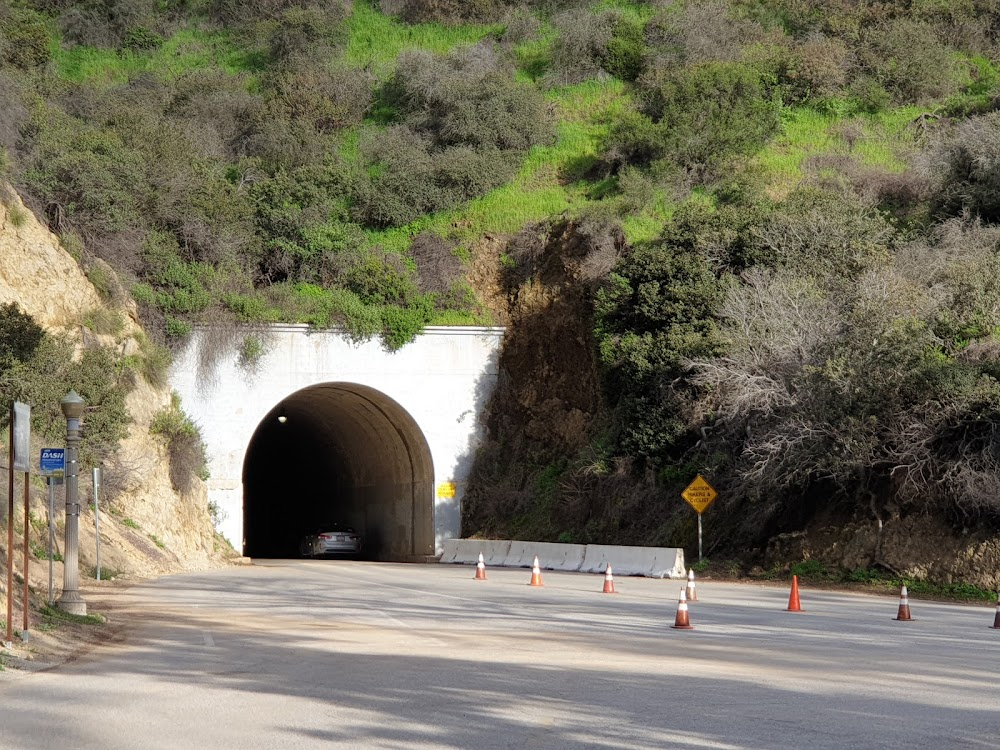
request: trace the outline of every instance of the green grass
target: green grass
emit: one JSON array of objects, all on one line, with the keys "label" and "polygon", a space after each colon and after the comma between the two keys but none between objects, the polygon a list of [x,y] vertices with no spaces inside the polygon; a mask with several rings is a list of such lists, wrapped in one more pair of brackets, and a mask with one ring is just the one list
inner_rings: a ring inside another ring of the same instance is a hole
[{"label": "green grass", "polygon": [[101,614],[79,615],[69,613],[55,607],[50,607],[46,605],[40,608],[39,612],[48,624],[54,624],[60,622],[65,622],[81,624],[104,624],[108,620]]},{"label": "green grass", "polygon": [[349,64],[359,67],[369,67],[378,77],[383,78],[389,75],[400,52],[411,49],[419,49],[437,53],[445,53],[460,45],[472,45],[491,34],[495,34],[502,30],[501,25],[480,25],[468,24],[447,26],[435,23],[407,24],[381,14],[373,6],[372,0],[355,0],[353,11],[348,22],[349,40],[345,56]]},{"label": "green grass", "polygon": [[[859,164],[892,172],[903,172],[906,168],[905,153],[914,144],[914,135],[907,127],[922,111],[916,107],[905,107],[873,115],[867,115],[850,118],[809,108],[791,108],[783,111],[781,133],[751,161],[766,174],[771,191],[779,197],[790,191],[803,179],[805,162],[811,157],[822,155],[842,155],[855,159]],[[845,135],[845,128],[850,122],[856,128],[858,137],[852,143]]]},{"label": "green grass", "polygon": [[511,182],[457,208],[425,216],[403,227],[367,232],[368,242],[392,252],[403,253],[413,236],[428,230],[455,237],[461,241],[472,241],[486,234],[500,234],[516,232],[526,224],[582,207],[588,202],[587,193],[592,185],[581,176],[599,155],[601,140],[607,132],[611,120],[626,101],[623,86],[618,82],[587,82],[549,92],[549,97],[557,116],[556,138],[552,144],[535,147],[529,152],[516,177]]},{"label": "green grass", "polygon": [[192,71],[216,68],[233,75],[243,72],[255,72],[260,64],[252,55],[233,46],[226,32],[210,32],[194,29],[182,29],[169,38],[157,49],[143,52],[117,51],[84,46],[62,48],[59,38],[53,38],[51,49],[52,57],[57,75],[64,80],[77,83],[88,82],[112,85],[123,83],[139,73],[152,73],[165,79],[175,79]]}]

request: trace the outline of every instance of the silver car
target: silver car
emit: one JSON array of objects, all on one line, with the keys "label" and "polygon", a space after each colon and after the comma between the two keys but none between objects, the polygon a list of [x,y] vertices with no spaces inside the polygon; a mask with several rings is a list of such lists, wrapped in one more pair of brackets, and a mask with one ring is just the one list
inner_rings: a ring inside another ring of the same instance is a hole
[{"label": "silver car", "polygon": [[300,548],[301,556],[308,557],[331,556],[360,556],[363,541],[362,536],[351,527],[344,524],[333,523],[325,526],[321,530],[310,534],[303,538]]}]

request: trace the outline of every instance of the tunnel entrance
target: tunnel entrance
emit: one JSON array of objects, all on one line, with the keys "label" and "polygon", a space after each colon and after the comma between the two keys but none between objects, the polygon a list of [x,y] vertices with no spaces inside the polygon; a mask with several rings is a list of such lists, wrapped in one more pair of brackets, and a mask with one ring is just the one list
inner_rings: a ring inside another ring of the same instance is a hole
[{"label": "tunnel entrance", "polygon": [[433,465],[427,441],[413,418],[396,402],[376,389],[352,383],[330,383],[308,387],[284,399],[260,422],[249,444],[243,465],[244,555],[263,559],[299,557],[302,537],[332,523],[348,524],[363,535],[362,557],[371,560],[403,560],[434,554]]}]

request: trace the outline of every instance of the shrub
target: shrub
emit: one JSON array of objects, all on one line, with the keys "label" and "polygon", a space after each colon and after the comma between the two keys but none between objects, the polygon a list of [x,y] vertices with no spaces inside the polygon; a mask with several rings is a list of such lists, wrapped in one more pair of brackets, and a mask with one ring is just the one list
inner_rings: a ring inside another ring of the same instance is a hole
[{"label": "shrub", "polygon": [[564,85],[576,83],[596,76],[601,70],[601,64],[613,37],[613,25],[611,15],[607,13],[594,13],[587,9],[572,9],[555,16],[552,22],[558,31],[558,36],[552,47],[550,70],[546,77],[550,85]]},{"label": "shrub", "polygon": [[695,65],[708,62],[734,62],[740,59],[748,46],[763,41],[765,33],[759,24],[750,19],[736,17],[728,3],[712,0],[708,2],[688,2],[679,7],[672,7],[658,13],[650,23],[647,37],[654,56],[655,66],[663,72],[678,65]]},{"label": "shrub", "polygon": [[935,183],[933,202],[936,211],[941,215],[956,216],[966,211],[987,221],[994,222],[1000,220],[1000,152],[1000,112],[971,118],[959,124],[952,134],[939,140],[929,151],[926,170]]},{"label": "shrub", "polygon": [[0,63],[25,70],[38,67],[48,62],[50,57],[48,32],[45,19],[42,15],[28,8],[18,7],[7,9],[0,7]]},{"label": "shrub", "polygon": [[667,160],[689,170],[713,169],[733,155],[749,153],[759,148],[778,128],[778,102],[767,98],[758,72],[739,64],[709,63],[666,74],[658,74],[645,82],[642,111],[624,116],[613,124],[606,144],[613,159],[624,163],[646,164],[658,160]]},{"label": "shrub", "polygon": [[428,137],[435,148],[464,145],[478,148],[523,151],[545,140],[552,133],[543,98],[533,87],[515,81],[513,75],[490,44],[482,43],[475,46],[460,48],[446,56],[438,57],[422,51],[405,52],[399,56],[396,73],[383,92],[385,103],[397,109],[400,119],[416,132]]},{"label": "shrub", "polygon": [[854,64],[854,58],[847,46],[841,40],[820,36],[815,36],[807,39],[795,47],[790,60],[789,68],[783,76],[788,88],[788,97],[793,101],[817,100],[838,95],[848,82],[849,74]]},{"label": "shrub", "polygon": [[238,353],[238,364],[240,368],[246,371],[251,372],[255,371],[263,358],[267,354],[268,348],[265,338],[257,334],[250,334],[245,336],[239,346]]},{"label": "shrub", "polygon": [[310,69],[279,75],[272,83],[274,93],[291,119],[306,123],[319,132],[325,132],[359,124],[371,105],[373,78],[361,71],[344,68],[326,69]]},{"label": "shrub", "polygon": [[145,51],[155,49],[163,45],[164,39],[161,35],[142,26],[137,26],[128,30],[123,37],[121,45],[123,49],[134,51]]},{"label": "shrub", "polygon": [[640,76],[644,69],[647,50],[644,38],[644,27],[639,21],[625,14],[612,12],[612,35],[600,56],[602,69],[623,80],[634,81]]},{"label": "shrub", "polygon": [[12,157],[17,153],[19,146],[23,147],[22,128],[29,118],[28,111],[24,104],[24,95],[21,84],[13,77],[0,70],[0,101],[4,101],[4,106],[0,108],[0,150],[3,154],[0,158],[0,174],[6,174],[11,168]]},{"label": "shrub", "polygon": [[267,53],[272,63],[285,68],[300,68],[323,62],[332,56],[335,45],[345,39],[342,23],[345,16],[343,7],[336,3],[329,3],[325,6],[289,7],[281,13],[268,36]]},{"label": "shrub", "polygon": [[74,44],[95,47],[113,48],[148,49],[157,46],[162,38],[157,29],[158,14],[153,0],[107,0],[99,3],[71,4],[60,13],[59,20],[64,40]]},{"label": "shrub", "polygon": [[246,140],[254,131],[255,123],[266,119],[262,100],[248,91],[249,81],[245,75],[230,75],[214,69],[200,69],[185,73],[173,82],[171,96],[164,111],[167,117],[182,123],[199,134],[196,142],[202,154],[237,159],[246,150]]},{"label": "shrub", "polygon": [[615,407],[619,449],[627,454],[642,458],[655,467],[682,441],[688,429],[683,417],[682,394],[671,384],[681,375],[684,359],[716,355],[721,351],[722,341],[713,318],[715,310],[721,299],[719,283],[705,261],[697,252],[665,242],[656,246],[636,249],[616,266],[604,287],[598,291],[595,303],[596,329],[601,360],[605,373],[605,394]]},{"label": "shrub", "polygon": [[454,23],[462,21],[483,21],[496,19],[503,4],[498,0],[380,0],[379,5],[384,13],[398,17],[410,23],[422,23],[431,22]]},{"label": "shrub", "polygon": [[28,314],[21,309],[16,303],[12,302],[0,305],[0,368],[13,361],[26,361],[32,356],[44,338],[44,329]]},{"label": "shrub", "polygon": [[397,305],[406,306],[416,299],[416,287],[411,271],[400,256],[382,252],[378,248],[357,252],[350,262],[346,264],[339,279],[340,286],[354,293],[365,305]]},{"label": "shrub", "polygon": [[416,265],[419,292],[441,295],[447,293],[455,282],[462,277],[463,271],[462,261],[455,255],[455,244],[432,232],[422,232],[411,241],[409,252]]},{"label": "shrub", "polygon": [[354,216],[364,224],[379,227],[403,225],[412,221],[421,215],[450,207],[461,201],[481,195],[512,177],[517,167],[517,152],[459,146],[434,149],[429,139],[403,126],[395,126],[372,136],[361,143],[362,156],[372,167],[369,173],[360,177],[354,185]]},{"label": "shrub", "polygon": [[171,405],[156,414],[150,424],[150,433],[162,438],[167,446],[170,463],[170,476],[173,487],[180,492],[188,492],[193,488],[195,478],[205,481],[208,477],[206,448],[198,428],[182,411],[179,397],[175,393],[171,400]]},{"label": "shrub", "polygon": [[168,377],[171,360],[170,351],[165,347],[157,345],[144,338],[140,341],[139,370],[146,382],[158,388],[164,388],[168,383]]},{"label": "shrub", "polygon": [[946,96],[956,91],[961,82],[961,76],[950,51],[939,39],[933,27],[927,23],[901,18],[884,25],[865,30],[862,34],[858,51],[860,61],[874,79],[900,102],[918,102]]},{"label": "shrub", "polygon": [[121,313],[104,307],[97,307],[85,313],[83,321],[84,325],[96,334],[101,335],[116,335],[122,332],[125,325],[125,321]]},{"label": "shrub", "polygon": [[754,230],[765,255],[770,257],[774,264],[788,268],[804,276],[816,276],[828,279],[853,279],[888,262],[895,238],[894,229],[883,214],[872,204],[856,196],[805,188],[794,193],[776,210]]}]

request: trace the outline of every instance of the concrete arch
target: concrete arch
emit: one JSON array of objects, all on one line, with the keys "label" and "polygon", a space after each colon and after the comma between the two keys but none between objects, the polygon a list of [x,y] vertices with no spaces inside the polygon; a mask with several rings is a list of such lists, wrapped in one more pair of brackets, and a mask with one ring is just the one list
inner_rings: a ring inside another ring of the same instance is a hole
[{"label": "concrete arch", "polygon": [[256,557],[289,557],[297,555],[301,536],[335,520],[350,524],[365,536],[365,557],[386,560],[407,560],[434,554],[434,466],[428,442],[416,421],[399,403],[375,388],[351,382],[332,382],[308,386],[285,397],[263,417],[249,442],[243,465],[243,519],[245,555]]},{"label": "concrete arch", "polygon": [[[377,339],[360,341],[336,329],[319,331],[304,325],[276,324],[253,330],[265,344],[265,353],[248,368],[229,332],[230,347],[220,345],[218,332],[211,328],[197,329],[184,349],[178,352],[171,368],[170,386],[181,399],[182,408],[201,430],[208,458],[207,502],[217,511],[219,532],[244,554],[254,554],[244,524],[246,470],[257,488],[250,491],[252,502],[271,493],[274,506],[288,508],[303,495],[329,488],[315,478],[329,467],[352,466],[342,473],[348,486],[383,495],[388,491],[379,470],[355,456],[349,439],[316,416],[325,408],[341,415],[341,429],[368,410],[377,425],[387,420],[401,429],[401,451],[412,458],[414,486],[433,477],[433,553],[441,554],[444,540],[461,536],[461,506],[475,450],[484,436],[480,416],[496,383],[503,328],[427,327],[407,346],[388,352]],[[281,461],[265,460],[260,474],[253,473],[261,455],[276,456],[281,443],[271,431],[280,405],[304,411],[295,423],[312,426],[299,436],[302,447]],[[423,555],[425,522],[421,515],[411,548]],[[368,441],[374,428],[362,423],[354,433]],[[307,461],[308,453],[319,444],[327,456]],[[406,466],[390,466],[389,472],[397,478],[405,475]],[[430,458],[417,459],[421,442],[429,446]],[[309,389],[338,386],[326,395]],[[404,537],[393,531],[391,549]],[[417,502],[416,516],[426,507]],[[248,464],[248,453],[258,457]],[[299,514],[311,509],[298,507]]]}]

